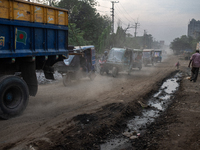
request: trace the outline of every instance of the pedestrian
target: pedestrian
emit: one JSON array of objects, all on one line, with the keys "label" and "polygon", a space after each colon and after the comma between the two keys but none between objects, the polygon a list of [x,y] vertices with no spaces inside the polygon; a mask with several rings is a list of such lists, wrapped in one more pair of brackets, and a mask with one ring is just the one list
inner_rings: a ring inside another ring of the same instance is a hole
[{"label": "pedestrian", "polygon": [[188,66],[189,68],[191,63],[192,63],[191,76],[190,81],[196,82],[198,76],[200,64],[200,57],[199,50],[196,50],[196,53],[195,53],[191,56],[190,61]]},{"label": "pedestrian", "polygon": [[179,61],[174,65],[178,68],[176,69],[179,69],[180,64]]}]

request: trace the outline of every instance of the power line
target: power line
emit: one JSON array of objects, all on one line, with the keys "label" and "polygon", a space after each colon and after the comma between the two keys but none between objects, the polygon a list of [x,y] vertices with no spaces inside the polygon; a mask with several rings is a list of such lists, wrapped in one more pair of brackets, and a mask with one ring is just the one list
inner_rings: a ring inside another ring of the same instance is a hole
[{"label": "power line", "polygon": [[125,22],[126,21],[122,21],[124,20],[120,18],[118,13],[116,12],[115,12],[118,17],[118,18],[124,25],[129,26],[123,22]]},{"label": "power line", "polygon": [[102,12],[110,12],[108,11],[100,10],[96,9],[97,11]]},{"label": "power line", "polygon": [[133,22],[129,20],[124,14],[121,10],[122,9],[119,9],[118,5],[117,7],[120,12],[122,16],[123,15],[126,20],[130,23]]},{"label": "power line", "polygon": [[124,9],[124,8],[121,4],[120,2],[120,4],[121,6],[124,10],[134,22],[135,22],[135,19],[132,18],[129,14],[130,13],[127,13],[126,9]]},{"label": "power line", "polygon": [[109,8],[111,7],[101,6],[102,5],[96,7],[98,7]]}]

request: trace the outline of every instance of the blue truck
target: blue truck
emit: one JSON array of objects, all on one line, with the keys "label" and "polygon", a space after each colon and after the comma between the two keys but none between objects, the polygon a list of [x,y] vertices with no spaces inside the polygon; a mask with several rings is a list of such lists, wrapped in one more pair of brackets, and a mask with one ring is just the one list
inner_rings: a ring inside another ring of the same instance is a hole
[{"label": "blue truck", "polygon": [[25,109],[29,100],[29,96],[35,96],[38,89],[38,85],[36,73],[36,70],[43,70],[46,78],[49,79],[54,79],[53,74],[54,70],[52,66],[57,62],[63,60],[63,55],[68,56],[68,12],[67,10],[29,2],[17,0],[0,0],[0,117],[4,119],[8,119],[21,114]]}]

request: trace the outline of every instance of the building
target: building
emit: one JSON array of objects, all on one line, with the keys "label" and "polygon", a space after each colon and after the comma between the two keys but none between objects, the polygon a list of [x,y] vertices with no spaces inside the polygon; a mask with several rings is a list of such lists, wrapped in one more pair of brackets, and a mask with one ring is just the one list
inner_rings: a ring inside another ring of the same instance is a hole
[{"label": "building", "polygon": [[199,20],[197,21],[194,19],[192,19],[188,25],[188,38],[190,36],[196,39],[196,38],[200,36],[200,21]]}]

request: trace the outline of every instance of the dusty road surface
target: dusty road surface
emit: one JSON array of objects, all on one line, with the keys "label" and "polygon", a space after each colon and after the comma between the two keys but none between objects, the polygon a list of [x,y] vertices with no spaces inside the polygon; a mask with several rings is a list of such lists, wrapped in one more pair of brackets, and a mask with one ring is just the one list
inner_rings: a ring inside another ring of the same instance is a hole
[{"label": "dusty road surface", "polygon": [[[110,135],[116,135],[121,133],[125,125],[123,124],[124,120],[130,117],[141,113],[142,108],[138,101],[145,103],[146,98],[153,92],[157,91],[164,79],[168,77],[176,71],[174,66],[178,59],[176,56],[169,56],[162,63],[158,63],[154,66],[143,67],[140,72],[137,68],[129,75],[126,73],[120,73],[115,79],[109,75],[100,76],[98,74],[93,82],[88,79],[82,79],[78,82],[74,82],[72,86],[68,87],[64,87],[61,80],[50,84],[40,85],[36,97],[30,97],[28,106],[24,113],[20,116],[9,120],[0,120],[0,149],[38,150],[43,149],[71,149],[100,149],[99,144],[103,142]],[[191,121],[195,126],[188,131],[188,134],[193,133],[198,136],[200,123],[199,118],[199,103],[196,97],[199,96],[199,79],[196,84],[188,83],[186,79],[181,81],[181,90],[178,91],[178,99],[173,106],[168,109],[172,114],[167,119],[161,120],[161,126],[156,126],[154,130],[161,129],[152,133],[151,132],[155,127],[149,127],[144,135],[132,142],[136,149],[141,149],[150,148],[155,149],[160,148],[171,149],[168,144],[171,142],[179,148],[179,142],[184,142],[185,138],[180,141],[177,139],[187,135],[187,133],[181,134],[182,130],[178,133],[173,133],[181,127],[185,132],[190,124],[184,125],[184,119],[185,123],[192,115]],[[183,78],[187,75],[186,61],[181,61],[181,70],[185,76]],[[199,146],[200,138],[194,136],[195,142],[192,146],[195,148]],[[185,95],[190,99],[195,99],[192,101],[184,100],[185,102],[178,103]],[[151,136],[158,136],[153,141]],[[184,113],[183,119],[178,115]],[[191,139],[187,139],[188,141],[193,140],[192,134]],[[129,146],[127,149],[134,149]],[[189,97],[192,92],[193,97]],[[165,140],[160,140],[161,136]]]}]

